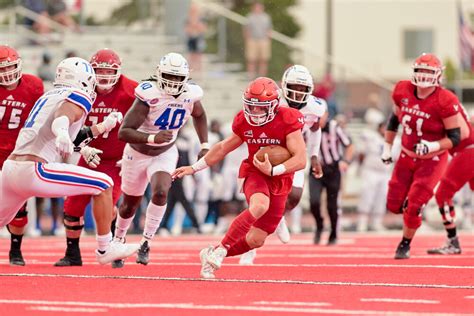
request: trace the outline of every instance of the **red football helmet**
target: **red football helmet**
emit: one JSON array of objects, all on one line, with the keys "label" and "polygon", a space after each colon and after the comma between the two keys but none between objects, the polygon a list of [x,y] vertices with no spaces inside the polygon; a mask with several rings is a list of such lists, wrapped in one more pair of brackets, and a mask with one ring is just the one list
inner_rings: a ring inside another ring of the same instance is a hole
[{"label": "red football helmet", "polygon": [[17,82],[21,78],[22,74],[22,61],[17,51],[13,48],[9,46],[5,45],[0,45],[0,85],[4,86],[8,86],[13,84]]},{"label": "red football helmet", "polygon": [[244,109],[244,114],[248,123],[253,126],[261,126],[273,120],[277,112],[280,101],[280,90],[276,83],[272,79],[265,77],[259,77],[250,83],[243,95]]},{"label": "red football helmet", "polygon": [[[105,90],[109,89],[115,85],[118,81],[120,77],[121,73],[121,59],[113,50],[105,48],[97,51],[92,57],[90,61],[91,66],[93,67],[96,73],[97,83],[98,87]],[[115,72],[108,74],[101,74],[99,69],[103,69],[114,70]]]},{"label": "red football helmet", "polygon": [[438,86],[440,85],[443,69],[441,61],[433,54],[428,54],[424,53],[416,59],[413,65],[413,75],[411,81],[416,86],[423,88]]}]

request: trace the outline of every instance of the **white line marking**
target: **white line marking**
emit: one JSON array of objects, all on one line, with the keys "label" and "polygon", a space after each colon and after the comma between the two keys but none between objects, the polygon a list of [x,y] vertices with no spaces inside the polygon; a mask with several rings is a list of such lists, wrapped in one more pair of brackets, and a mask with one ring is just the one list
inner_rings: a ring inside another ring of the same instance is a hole
[{"label": "white line marking", "polygon": [[[307,268],[324,267],[358,268],[416,268],[439,269],[462,269],[473,270],[474,266],[431,265],[422,264],[418,265],[408,264],[404,265],[400,264],[396,265],[397,264],[283,264],[285,263],[279,264],[266,263],[262,264],[254,264],[249,267],[303,267]],[[201,266],[201,263],[175,262],[151,262],[147,265],[166,266]],[[28,265],[52,265],[56,262],[50,261],[41,261],[32,259],[27,262]],[[83,263],[92,264],[99,264],[94,260],[83,260]],[[225,265],[236,267],[242,265],[235,263],[229,263]],[[0,260],[0,264],[7,264],[10,262],[6,260]],[[135,265],[131,261],[130,264]],[[157,260],[161,259],[151,258]]]},{"label": "white line marking", "polygon": [[470,295],[472,296],[465,296],[466,299],[474,299],[474,295]]},{"label": "white line marking", "polygon": [[438,304],[441,303],[437,300],[433,300],[415,299],[404,299],[384,298],[361,298],[360,301],[365,302],[377,302],[398,303],[405,303],[426,304]]},{"label": "white line marking", "polygon": [[258,302],[253,302],[253,304],[260,305],[277,305],[296,306],[304,306],[302,307],[309,306],[331,306],[332,304],[325,302],[287,302],[269,301],[256,301]]},{"label": "white line marking", "polygon": [[0,303],[11,304],[23,304],[46,305],[71,306],[75,306],[98,307],[116,309],[140,308],[173,309],[206,310],[234,310],[268,312],[307,313],[335,314],[352,315],[377,315],[410,316],[420,315],[439,316],[455,315],[460,316],[472,316],[472,314],[464,314],[426,313],[420,313],[396,311],[351,310],[337,309],[303,308],[289,307],[259,306],[205,305],[195,305],[191,303],[154,303],[141,303],[137,304],[129,303],[117,303],[95,302],[50,301],[36,300],[0,300]]},{"label": "white line marking", "polygon": [[40,277],[67,278],[90,279],[113,279],[136,280],[170,281],[198,281],[202,282],[206,281],[211,282],[238,283],[247,283],[280,284],[294,284],[317,285],[353,286],[397,287],[426,288],[468,289],[474,289],[474,286],[468,285],[456,285],[434,284],[409,284],[397,283],[351,282],[329,281],[316,281],[294,280],[273,280],[237,279],[210,279],[178,277],[164,277],[142,276],[135,276],[93,275],[56,274],[45,274],[23,273],[0,273],[0,276],[9,277]]},{"label": "white line marking", "polygon": [[35,307],[30,307],[26,309],[29,310],[46,311],[67,312],[90,313],[106,312],[109,310],[106,308],[81,308],[63,307],[43,306],[33,306]]}]

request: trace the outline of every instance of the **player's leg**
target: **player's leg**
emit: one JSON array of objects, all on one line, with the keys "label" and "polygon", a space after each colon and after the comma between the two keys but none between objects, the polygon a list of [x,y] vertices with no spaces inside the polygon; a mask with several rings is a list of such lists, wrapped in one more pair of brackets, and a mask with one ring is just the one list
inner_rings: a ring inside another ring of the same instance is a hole
[{"label": "player's leg", "polygon": [[8,230],[11,236],[11,240],[9,254],[9,260],[11,265],[25,266],[25,262],[23,258],[21,249],[22,239],[24,235],[25,229],[28,222],[26,206],[26,202],[16,214],[14,219],[7,225]]},{"label": "player's leg", "polygon": [[433,190],[443,174],[447,166],[448,153],[444,153],[431,159],[421,160],[417,160],[415,163],[415,168],[413,176],[413,181],[407,196],[407,204],[403,214],[404,225],[403,226],[403,237],[396,251],[395,259],[408,259],[409,257],[410,244],[417,230],[421,225],[422,221],[421,212],[433,195]]},{"label": "player's leg", "polygon": [[66,199],[64,205],[64,215],[63,220],[66,233],[66,247],[65,256],[57,261],[54,265],[59,267],[66,266],[82,266],[82,259],[79,244],[80,237],[84,226],[84,219],[83,219],[85,208],[91,200],[91,195],[80,195],[78,196],[71,196]]},{"label": "player's leg", "polygon": [[438,186],[435,196],[447,235],[447,241],[445,245],[441,247],[427,250],[428,254],[461,254],[461,249],[457,235],[457,231],[455,221],[455,211],[453,201],[454,195],[468,182],[472,179],[474,179],[474,168],[472,168],[472,161],[474,161],[474,148],[472,149],[466,149],[458,153],[453,158],[449,164]]},{"label": "player's leg", "polygon": [[319,244],[324,226],[323,219],[321,212],[321,195],[323,188],[323,184],[322,179],[317,179],[311,175],[309,178],[310,208],[310,211],[315,219],[316,225],[314,240],[314,244]]},{"label": "player's leg", "polygon": [[327,207],[331,225],[331,231],[328,240],[328,245],[333,245],[337,243],[338,217],[338,202],[339,194],[341,183],[341,173],[337,164],[334,168],[330,168],[333,169],[323,175],[323,181],[326,187],[327,199]]},{"label": "player's leg", "polygon": [[377,185],[375,189],[376,194],[375,194],[372,212],[371,219],[369,219],[369,227],[374,231],[385,231],[386,229],[383,224],[383,220],[386,213],[386,207],[385,207],[388,188],[388,184],[389,178],[388,174],[384,173],[378,172],[377,177]]},{"label": "player's leg", "polygon": [[356,229],[359,232],[364,232],[368,230],[369,224],[369,217],[370,213],[373,209],[376,196],[377,192],[377,186],[378,184],[375,176],[375,172],[364,168],[362,174],[361,172],[361,177],[364,181],[362,186],[358,205],[357,209],[358,215]]},{"label": "player's leg", "polygon": [[129,256],[136,251],[138,245],[124,245],[120,243],[111,243],[112,237],[110,227],[113,210],[112,197],[112,190],[113,182],[111,178],[105,174],[78,166],[69,164],[59,163],[36,163],[28,167],[29,178],[33,179],[30,188],[32,195],[37,195],[47,197],[69,196],[80,195],[91,195],[93,199],[93,213],[96,224],[98,248],[96,252],[97,259],[101,264],[105,264],[117,259],[121,259]]},{"label": "player's leg", "polygon": [[252,173],[245,180],[243,189],[247,199],[249,207],[240,213],[232,222],[227,232],[224,237],[216,248],[207,248],[202,250],[200,254],[202,266],[201,272],[201,276],[205,278],[213,278],[215,270],[219,269],[224,258],[228,255],[228,250],[230,256],[242,254],[252,249],[246,241],[245,237],[254,223],[268,211],[270,203],[270,194],[267,182],[263,175],[256,173]]}]

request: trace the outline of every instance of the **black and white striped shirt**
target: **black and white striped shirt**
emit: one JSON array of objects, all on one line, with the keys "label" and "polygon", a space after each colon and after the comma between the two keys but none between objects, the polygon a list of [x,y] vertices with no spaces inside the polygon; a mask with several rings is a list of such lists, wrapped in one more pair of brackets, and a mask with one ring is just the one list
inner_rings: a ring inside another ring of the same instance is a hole
[{"label": "black and white striped shirt", "polygon": [[350,138],[342,128],[338,124],[336,120],[330,120],[322,130],[320,153],[319,157],[321,162],[325,165],[330,165],[338,162],[343,159],[344,149],[345,148],[352,144],[352,142]]}]

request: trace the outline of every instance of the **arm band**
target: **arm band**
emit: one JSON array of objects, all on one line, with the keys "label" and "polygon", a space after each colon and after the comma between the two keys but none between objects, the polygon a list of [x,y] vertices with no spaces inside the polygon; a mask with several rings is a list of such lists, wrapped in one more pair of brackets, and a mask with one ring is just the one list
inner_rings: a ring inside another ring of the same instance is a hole
[{"label": "arm band", "polygon": [[150,134],[147,139],[147,143],[150,144],[155,144],[155,136],[154,134]]},{"label": "arm band", "polygon": [[196,172],[200,171],[209,167],[204,158],[203,156],[201,159],[200,159],[195,163],[191,166],[194,171],[195,172]]},{"label": "arm band", "polygon": [[273,176],[277,176],[282,174],[286,172],[286,169],[284,165],[282,164],[280,164],[272,168],[271,175]]},{"label": "arm band", "polygon": [[460,143],[461,139],[461,133],[460,128],[452,128],[454,129],[450,129],[446,130],[447,138],[449,138],[451,141],[453,145],[453,147],[457,146]]},{"label": "arm band", "polygon": [[392,113],[389,119],[387,124],[387,128],[386,129],[390,131],[397,132],[399,127],[400,123],[397,116],[393,113]]},{"label": "arm band", "polygon": [[209,150],[210,148],[210,146],[208,142],[204,142],[202,143],[201,144],[201,150]]},{"label": "arm band", "polygon": [[75,151],[79,151],[80,149],[81,148],[85,146],[93,140],[93,134],[91,128],[88,126],[83,126],[77,135],[73,143],[75,147]]}]

